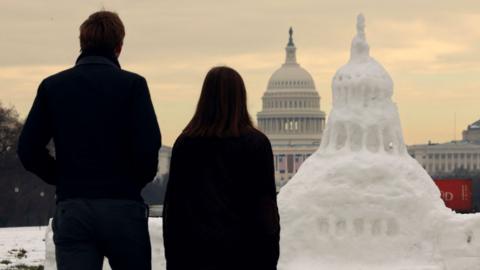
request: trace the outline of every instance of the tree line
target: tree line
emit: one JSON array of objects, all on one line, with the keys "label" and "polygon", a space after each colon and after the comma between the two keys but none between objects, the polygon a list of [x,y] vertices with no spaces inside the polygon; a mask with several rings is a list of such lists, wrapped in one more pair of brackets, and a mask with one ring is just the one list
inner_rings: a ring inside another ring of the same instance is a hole
[{"label": "tree line", "polygon": [[11,226],[24,226],[45,225],[53,214],[55,203],[54,187],[48,185],[32,174],[24,170],[16,154],[19,135],[23,126],[23,123],[14,107],[5,106],[0,101],[0,227]]}]

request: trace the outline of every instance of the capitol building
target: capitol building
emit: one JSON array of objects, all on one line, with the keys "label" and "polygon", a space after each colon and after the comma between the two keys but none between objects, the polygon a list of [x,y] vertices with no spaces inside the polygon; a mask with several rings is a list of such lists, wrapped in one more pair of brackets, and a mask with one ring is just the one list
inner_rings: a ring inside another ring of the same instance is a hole
[{"label": "capitol building", "polygon": [[320,96],[316,90],[313,78],[307,71],[298,64],[296,57],[296,48],[292,37],[293,31],[290,27],[289,36],[289,41],[286,47],[286,56],[285,63],[273,73],[268,83],[266,91],[262,98],[263,103],[262,110],[257,114],[258,128],[265,133],[270,140],[274,155],[275,175],[277,190],[282,186],[296,173],[303,161],[318,149],[325,125],[325,113],[320,110]]}]

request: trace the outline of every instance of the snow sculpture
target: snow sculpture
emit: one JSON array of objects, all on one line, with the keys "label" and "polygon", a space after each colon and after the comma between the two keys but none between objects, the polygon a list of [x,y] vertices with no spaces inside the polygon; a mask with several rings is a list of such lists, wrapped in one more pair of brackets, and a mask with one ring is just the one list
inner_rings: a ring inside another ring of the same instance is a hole
[{"label": "snow sculpture", "polygon": [[278,198],[282,224],[280,270],[305,270],[316,269],[355,270],[366,269],[441,270],[480,269],[480,234],[480,217],[475,215],[460,216],[445,207],[438,189],[430,177],[415,159],[410,157],[404,144],[399,117],[396,106],[391,99],[393,92],[393,81],[384,68],[369,55],[369,48],[365,36],[365,20],[362,14],[357,17],[357,34],[352,40],[350,61],[338,70],[332,80],[333,106],[320,148],[303,165],[291,181],[281,190]]}]

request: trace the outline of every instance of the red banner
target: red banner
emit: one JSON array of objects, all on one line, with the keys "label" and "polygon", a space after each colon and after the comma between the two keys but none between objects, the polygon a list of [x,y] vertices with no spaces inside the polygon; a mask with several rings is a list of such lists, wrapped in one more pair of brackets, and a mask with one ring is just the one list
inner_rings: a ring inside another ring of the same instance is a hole
[{"label": "red banner", "polygon": [[472,212],[472,179],[434,179],[435,182],[441,192],[441,196],[447,206],[453,210],[460,212]]}]

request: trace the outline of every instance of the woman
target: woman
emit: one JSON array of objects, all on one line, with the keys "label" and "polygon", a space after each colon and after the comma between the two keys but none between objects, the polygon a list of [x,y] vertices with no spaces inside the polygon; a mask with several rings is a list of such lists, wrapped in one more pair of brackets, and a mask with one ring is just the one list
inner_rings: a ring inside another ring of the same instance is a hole
[{"label": "woman", "polygon": [[202,90],[195,114],[175,143],[172,152],[171,167],[164,208],[164,239],[167,270],[228,270],[235,269],[250,270],[255,269],[269,270],[276,269],[279,252],[279,218],[276,199],[272,150],[268,138],[253,126],[246,106],[246,90],[241,76],[234,70],[228,67],[215,67],[209,71],[204,81]]}]

